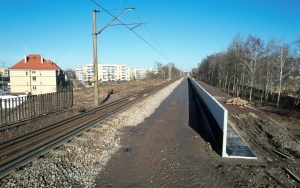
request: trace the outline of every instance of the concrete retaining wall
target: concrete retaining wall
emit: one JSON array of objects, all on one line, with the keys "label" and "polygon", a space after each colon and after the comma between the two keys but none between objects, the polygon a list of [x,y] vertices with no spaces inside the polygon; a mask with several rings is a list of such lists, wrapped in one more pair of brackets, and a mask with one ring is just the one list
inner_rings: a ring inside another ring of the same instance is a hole
[{"label": "concrete retaining wall", "polygon": [[216,131],[216,135],[220,138],[218,138],[222,147],[222,157],[228,157],[227,153],[226,152],[227,130],[227,125],[228,111],[212,96],[203,88],[193,79],[189,78],[194,88],[198,95],[202,100],[205,103],[206,107],[210,112],[217,125],[213,127],[213,130]]}]

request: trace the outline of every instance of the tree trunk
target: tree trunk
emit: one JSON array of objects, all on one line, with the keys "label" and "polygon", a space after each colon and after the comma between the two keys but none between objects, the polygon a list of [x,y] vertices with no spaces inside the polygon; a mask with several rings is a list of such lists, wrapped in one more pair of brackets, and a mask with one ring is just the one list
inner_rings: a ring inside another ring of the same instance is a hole
[{"label": "tree trunk", "polygon": [[252,96],[253,84],[253,75],[251,75],[250,86],[250,91],[249,98],[249,102],[253,101],[252,100]]},{"label": "tree trunk", "polygon": [[264,99],[265,97],[265,102],[269,101],[268,100],[269,90],[270,89],[269,86],[270,86],[268,80],[265,87]]},{"label": "tree trunk", "polygon": [[229,75],[226,75],[225,80],[224,87],[224,91],[226,91],[227,84],[228,76]]},{"label": "tree trunk", "polygon": [[282,86],[282,67],[281,69],[279,79],[279,89],[278,93],[277,104],[276,104],[278,107],[280,100]]},{"label": "tree trunk", "polygon": [[241,80],[237,79],[237,83],[235,84],[237,84],[236,89],[236,97],[238,97],[240,92],[240,81]]},{"label": "tree trunk", "polygon": [[295,105],[297,106],[299,104],[300,100],[300,87],[298,91],[298,95]]},{"label": "tree trunk", "polygon": [[260,102],[262,103],[263,98],[264,94],[264,92],[266,91],[262,90],[261,98]]},{"label": "tree trunk", "polygon": [[228,84],[227,93],[229,96],[230,92],[230,82]]}]

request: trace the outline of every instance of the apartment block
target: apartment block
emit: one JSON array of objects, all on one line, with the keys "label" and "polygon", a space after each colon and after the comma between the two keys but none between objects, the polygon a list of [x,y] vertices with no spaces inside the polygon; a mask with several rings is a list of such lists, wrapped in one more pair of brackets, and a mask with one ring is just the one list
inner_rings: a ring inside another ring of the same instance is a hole
[{"label": "apartment block", "polygon": [[130,80],[126,77],[126,69],[125,65],[111,64],[99,64],[98,67],[98,77],[100,81],[126,81]]},{"label": "apartment block", "polygon": [[132,68],[131,71],[131,77],[134,79],[145,79],[147,75],[148,72],[152,70],[151,69],[141,68]]},{"label": "apartment block", "polygon": [[[136,79],[142,79],[146,78],[147,72],[152,69],[136,68],[126,67],[125,65],[115,64],[98,64],[98,77],[99,81],[103,82],[108,81],[128,81]],[[78,80],[85,81],[94,81],[94,75],[93,64],[87,64],[86,66],[80,67],[76,67],[75,72],[76,70],[76,76]]]},{"label": "apartment block", "polygon": [[82,81],[84,80],[84,75],[83,68],[81,67],[76,67],[75,69],[75,73],[77,80]]}]

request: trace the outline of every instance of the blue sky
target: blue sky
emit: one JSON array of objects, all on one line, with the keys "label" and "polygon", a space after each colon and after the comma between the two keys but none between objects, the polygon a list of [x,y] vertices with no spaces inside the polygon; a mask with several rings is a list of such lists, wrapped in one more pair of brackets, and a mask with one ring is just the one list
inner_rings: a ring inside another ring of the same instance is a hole
[{"label": "blue sky", "polygon": [[[98,62],[123,64],[134,67],[155,68],[155,61],[165,64],[172,62],[182,70],[190,70],[196,67],[206,56],[226,49],[232,40],[234,35],[238,33],[246,37],[250,34],[260,37],[266,42],[271,38],[282,38],[291,45],[300,35],[300,0],[294,0],[179,0],[94,0],[116,17],[125,7],[134,7],[136,11],[128,11],[119,19],[124,23],[128,24],[142,22],[146,23],[133,30],[153,47],[151,47],[137,36],[130,30],[123,26],[112,26],[105,29],[98,37]],[[4,63],[6,67],[11,67],[26,55],[33,54],[42,54],[45,59],[49,59],[57,63],[63,69],[73,68],[92,62],[92,9],[101,10],[98,6],[90,0],[0,0],[0,66]],[[98,31],[114,18],[102,11],[97,14],[97,25]]]}]

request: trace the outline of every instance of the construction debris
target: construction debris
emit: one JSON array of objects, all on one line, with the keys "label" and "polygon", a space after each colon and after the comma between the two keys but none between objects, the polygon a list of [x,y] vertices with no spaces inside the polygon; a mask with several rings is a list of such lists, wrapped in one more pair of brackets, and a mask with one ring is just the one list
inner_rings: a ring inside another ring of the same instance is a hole
[{"label": "construction debris", "polygon": [[240,99],[240,97],[235,97],[237,98],[228,99],[226,102],[226,104],[229,104],[241,106],[248,106],[248,104],[249,106],[248,101]]}]

